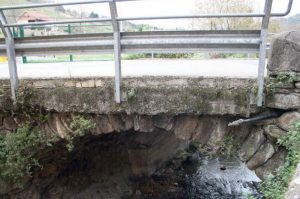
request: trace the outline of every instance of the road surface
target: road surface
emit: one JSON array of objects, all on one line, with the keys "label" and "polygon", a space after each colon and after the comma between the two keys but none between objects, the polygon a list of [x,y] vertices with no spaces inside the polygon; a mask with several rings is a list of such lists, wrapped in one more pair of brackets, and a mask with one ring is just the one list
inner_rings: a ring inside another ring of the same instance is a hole
[{"label": "road surface", "polygon": [[[122,77],[155,76],[191,76],[220,77],[252,78],[256,78],[258,69],[258,60],[238,60],[219,59],[215,60],[128,60],[122,61]],[[64,78],[87,77],[110,77],[114,76],[114,61],[88,61],[86,62],[81,62],[49,63],[25,64],[18,64],[18,70],[19,78]],[[5,79],[9,78],[8,66],[7,63],[0,63],[0,79]]]}]

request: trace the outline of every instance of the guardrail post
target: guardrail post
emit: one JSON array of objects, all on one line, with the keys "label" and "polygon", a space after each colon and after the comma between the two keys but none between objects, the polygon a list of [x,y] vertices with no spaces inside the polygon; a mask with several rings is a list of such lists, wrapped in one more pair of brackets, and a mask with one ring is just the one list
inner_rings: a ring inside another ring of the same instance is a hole
[{"label": "guardrail post", "polygon": [[2,10],[0,10],[0,25],[3,33],[5,37],[6,47],[7,54],[8,60],[9,70],[11,86],[12,99],[15,101],[16,99],[16,93],[18,85],[18,78],[17,67],[15,51],[15,46],[14,39],[12,31],[8,28],[3,26],[3,25],[7,24],[7,21],[4,14]]},{"label": "guardrail post", "polygon": [[257,102],[257,106],[260,107],[263,105],[264,97],[264,78],[266,59],[266,53],[267,39],[268,29],[271,13],[272,6],[273,0],[266,0],[265,5],[264,12],[264,16],[262,20],[261,33],[261,37],[260,35],[261,40],[260,47],[259,60],[258,79],[257,77],[258,87]]},{"label": "guardrail post", "polygon": [[[25,36],[25,30],[24,26],[20,26],[19,28],[20,32],[20,38],[24,38]],[[27,57],[26,56],[22,56],[22,62],[23,64],[27,63]]]},{"label": "guardrail post", "polygon": [[[72,28],[71,24],[68,24],[67,31],[70,36],[72,33]],[[73,62],[73,56],[71,53],[69,56],[69,61],[72,62]]]},{"label": "guardrail post", "polygon": [[117,13],[117,8],[116,3],[114,0],[110,2],[109,3],[110,8],[112,23],[113,27],[114,43],[114,50],[115,70],[115,97],[116,103],[121,103],[121,37],[119,23],[117,19],[118,14]]}]

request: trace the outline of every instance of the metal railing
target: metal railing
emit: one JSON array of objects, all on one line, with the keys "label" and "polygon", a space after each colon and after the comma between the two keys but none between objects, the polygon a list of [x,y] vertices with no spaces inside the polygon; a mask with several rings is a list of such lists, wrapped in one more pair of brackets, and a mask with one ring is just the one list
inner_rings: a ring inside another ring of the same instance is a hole
[{"label": "metal railing", "polygon": [[[288,15],[292,9],[293,0],[289,0],[287,10],[283,13],[271,13],[273,0],[265,0],[264,13],[239,13],[217,14],[188,15],[166,16],[138,17],[119,17],[118,15],[116,2],[137,1],[142,0],[89,0],[87,1],[82,1],[59,3],[50,3],[0,7],[0,26],[6,40],[0,41],[0,54],[7,54],[11,84],[12,98],[16,101],[16,92],[18,85],[18,77],[16,60],[16,56],[57,53],[62,53],[69,54],[73,52],[93,52],[114,53],[115,67],[115,99],[118,104],[122,101],[121,90],[121,53],[128,52],[168,52],[172,53],[177,52],[190,52],[207,51],[230,52],[259,52],[259,65],[257,81],[258,85],[257,105],[262,107],[263,103],[264,76],[266,59],[267,36],[270,17],[280,17]],[[124,21],[145,20],[174,19],[220,18],[262,18],[261,30],[233,31],[169,31],[147,32],[138,32],[132,33],[120,31],[120,22]],[[24,9],[85,4],[94,4],[97,3],[109,3],[111,17],[106,19],[88,19],[21,23],[8,23],[4,14],[4,10]],[[16,27],[35,26],[59,24],[88,23],[91,22],[111,22],[113,29],[113,33],[54,36],[25,38],[14,38],[11,28]]]}]

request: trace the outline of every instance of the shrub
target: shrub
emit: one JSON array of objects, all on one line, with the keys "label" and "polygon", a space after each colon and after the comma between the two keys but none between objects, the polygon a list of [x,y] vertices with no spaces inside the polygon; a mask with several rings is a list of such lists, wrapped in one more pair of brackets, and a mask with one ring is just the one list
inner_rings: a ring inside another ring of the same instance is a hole
[{"label": "shrub", "polygon": [[87,119],[83,116],[79,115],[74,117],[72,123],[71,121],[70,127],[72,128],[73,132],[73,134],[69,135],[67,138],[68,144],[67,142],[66,148],[67,146],[68,151],[72,151],[74,147],[74,139],[77,137],[83,136],[87,130],[88,130],[94,127],[93,126],[92,122],[88,119]]},{"label": "shrub", "polygon": [[31,171],[32,167],[36,166],[40,166],[37,159],[34,157],[35,153],[41,145],[42,141],[40,136],[39,136],[37,131],[34,130],[30,124],[25,124],[17,129],[15,132],[6,135],[4,138],[0,139],[0,161],[1,177],[10,181],[19,183],[22,177],[31,175]]},{"label": "shrub", "polygon": [[287,72],[282,72],[278,74],[276,78],[276,82],[281,83],[292,83],[294,82],[296,78],[296,74],[292,72],[286,73]]},{"label": "shrub", "polygon": [[73,120],[70,125],[70,126],[74,131],[74,135],[77,136],[83,136],[85,132],[93,127],[92,122],[84,117],[82,116],[75,116]]}]

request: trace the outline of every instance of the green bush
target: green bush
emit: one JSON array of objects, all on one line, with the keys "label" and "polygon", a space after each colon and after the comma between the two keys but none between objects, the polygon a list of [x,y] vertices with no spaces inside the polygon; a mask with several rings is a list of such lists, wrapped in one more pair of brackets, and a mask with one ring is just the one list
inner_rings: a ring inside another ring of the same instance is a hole
[{"label": "green bush", "polygon": [[74,117],[72,123],[71,121],[70,127],[72,128],[73,132],[73,134],[69,135],[67,138],[68,144],[67,142],[66,148],[67,146],[68,151],[72,151],[74,147],[74,139],[77,137],[83,136],[87,130],[88,130],[94,127],[93,126],[92,122],[88,119],[87,119],[83,116],[79,115]]},{"label": "green bush", "polygon": [[282,72],[278,74],[276,78],[276,82],[279,83],[292,83],[294,82],[296,78],[296,74],[293,72],[288,72],[290,73],[284,72]]},{"label": "green bush", "polygon": [[260,185],[260,190],[263,195],[266,199],[283,199],[286,192],[288,188],[289,183],[291,180],[294,174],[300,159],[300,122],[299,120],[289,132],[278,140],[278,144],[286,148],[288,152],[284,165],[278,169],[274,175],[269,175],[267,179]]},{"label": "green bush", "polygon": [[0,138],[0,161],[1,177],[10,181],[15,182],[19,182],[22,177],[31,175],[31,169],[35,166],[39,167],[40,166],[37,159],[34,156],[36,151],[40,148],[43,141],[39,135],[37,131],[34,130],[30,124],[25,124],[17,129],[15,132],[8,134],[3,138]]},{"label": "green bush", "polygon": [[128,89],[126,93],[127,99],[128,101],[132,101],[136,96],[136,90],[133,88],[129,89]]},{"label": "green bush", "polygon": [[84,118],[86,117],[80,116],[75,116],[73,119],[73,120],[70,125],[70,126],[74,132],[74,136],[83,136],[85,132],[93,127],[92,122],[88,119]]}]

